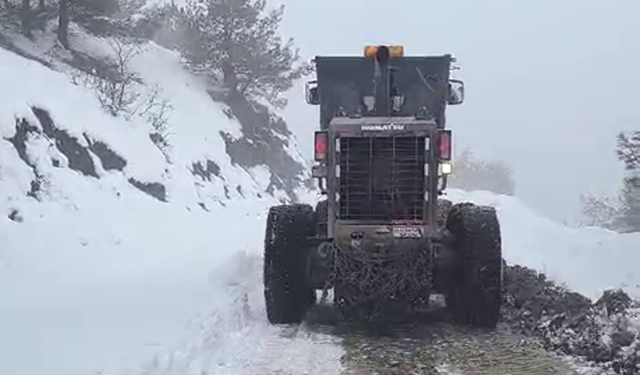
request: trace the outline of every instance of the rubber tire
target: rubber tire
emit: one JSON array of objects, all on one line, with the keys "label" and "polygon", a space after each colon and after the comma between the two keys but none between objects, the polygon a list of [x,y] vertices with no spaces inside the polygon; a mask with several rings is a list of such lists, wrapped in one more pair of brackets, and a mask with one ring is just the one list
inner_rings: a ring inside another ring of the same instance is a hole
[{"label": "rubber tire", "polygon": [[437,205],[436,214],[437,222],[439,227],[444,227],[450,211],[453,205],[451,201],[446,199],[439,198],[437,201]]},{"label": "rubber tire", "polygon": [[493,207],[480,206],[470,203],[461,203],[453,205],[447,219],[446,226],[453,236],[454,240],[453,245],[458,258],[458,264],[449,291],[446,296],[448,309],[453,315],[456,322],[479,328],[495,328],[499,320],[502,300],[502,276],[503,268],[501,230],[496,211]]},{"label": "rubber tire", "polygon": [[297,324],[302,322],[309,308],[315,301],[315,291],[309,286],[308,263],[308,238],[313,236],[316,226],[314,213],[311,206],[304,204],[297,204],[271,207],[268,214],[265,234],[263,275],[264,293],[268,321],[272,324]]}]

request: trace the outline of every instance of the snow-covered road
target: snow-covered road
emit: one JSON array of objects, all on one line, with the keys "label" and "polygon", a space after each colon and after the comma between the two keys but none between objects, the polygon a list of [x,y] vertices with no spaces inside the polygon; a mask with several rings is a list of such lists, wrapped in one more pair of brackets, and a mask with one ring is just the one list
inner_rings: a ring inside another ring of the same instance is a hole
[{"label": "snow-covered road", "polygon": [[89,374],[111,368],[119,370],[127,360],[132,360],[135,365],[140,359],[149,357],[162,348],[162,343],[172,343],[184,335],[185,325],[196,311],[207,311],[212,296],[209,288],[187,284],[182,280],[156,280],[155,282],[117,283],[61,288],[56,286],[31,288],[22,286],[11,293],[4,292],[0,294],[2,301],[0,349],[3,373],[24,374],[46,374],[50,373]]}]

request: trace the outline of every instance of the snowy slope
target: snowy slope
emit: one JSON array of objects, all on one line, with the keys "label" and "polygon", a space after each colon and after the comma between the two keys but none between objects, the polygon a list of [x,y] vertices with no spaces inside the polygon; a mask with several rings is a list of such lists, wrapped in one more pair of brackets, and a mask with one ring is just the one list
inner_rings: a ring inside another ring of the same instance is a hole
[{"label": "snowy slope", "polygon": [[[202,84],[182,68],[176,54],[151,44],[134,60],[131,68],[140,72],[145,84],[141,90],[156,84],[173,108],[169,118],[168,130],[171,146],[171,164],[149,139],[150,125],[136,118],[128,121],[106,115],[92,93],[72,83],[69,76],[0,49],[0,192],[0,363],[0,374],[77,374],[118,372],[124,365],[134,366],[182,340],[188,323],[196,318],[195,326],[212,322],[208,315],[202,323],[197,321],[198,314],[219,314],[220,319],[202,345],[220,345],[216,338],[247,327],[247,323],[233,323],[244,307],[233,303],[238,296],[250,296],[248,303],[255,318],[248,334],[255,335],[253,351],[242,341],[223,347],[227,350],[245,350],[260,362],[246,369],[249,374],[258,371],[255,366],[275,365],[259,361],[260,343],[278,349],[279,331],[268,328],[260,310],[260,273],[255,274],[241,292],[227,286],[228,276],[218,274],[232,266],[246,267],[253,273],[260,249],[266,208],[285,195],[277,191],[273,198],[264,192],[270,180],[267,166],[247,170],[231,164],[219,131],[240,135],[240,125],[223,114],[224,107],[211,101]],[[90,154],[99,178],[85,176],[68,168],[69,163],[33,113],[32,106],[47,110],[58,131],[66,132],[85,148],[89,140],[102,142],[127,162],[122,171],[105,171],[98,156]],[[296,341],[287,340],[279,348],[318,363],[319,372],[334,373],[341,351],[332,340],[316,345],[327,355],[311,356],[304,343],[316,338],[303,337]],[[35,128],[26,141],[26,164],[10,141],[16,134],[16,120],[24,117]],[[130,178],[147,183],[161,183],[167,188],[167,202],[161,202],[129,184]],[[211,161],[220,169],[211,180],[192,174],[193,163]],[[35,170],[41,178],[40,201],[26,195],[35,179]],[[96,40],[75,40],[85,50],[103,51]],[[326,367],[321,366],[324,357],[332,359]],[[245,251],[246,258],[233,258]]]}]

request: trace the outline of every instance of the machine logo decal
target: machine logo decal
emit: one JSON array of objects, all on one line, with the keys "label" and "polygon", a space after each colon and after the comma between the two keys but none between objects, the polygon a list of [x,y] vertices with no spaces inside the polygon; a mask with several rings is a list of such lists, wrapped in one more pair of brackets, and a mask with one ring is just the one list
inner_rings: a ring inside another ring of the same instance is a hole
[{"label": "machine logo decal", "polygon": [[362,125],[361,128],[362,131],[400,131],[405,130],[405,125],[401,124],[377,124],[373,125],[370,124],[366,125]]}]

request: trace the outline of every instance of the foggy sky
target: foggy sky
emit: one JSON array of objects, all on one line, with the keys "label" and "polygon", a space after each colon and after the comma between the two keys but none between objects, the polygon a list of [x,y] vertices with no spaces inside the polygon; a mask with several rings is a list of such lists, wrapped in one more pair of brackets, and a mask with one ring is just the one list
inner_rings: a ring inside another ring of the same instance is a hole
[{"label": "foggy sky", "polygon": [[[576,212],[579,194],[586,191],[616,195],[623,169],[614,156],[615,136],[621,129],[640,128],[639,100],[640,72],[640,0],[493,1],[483,0],[386,0],[281,0],[286,6],[283,34],[294,37],[305,59],[328,54],[361,54],[364,44],[404,44],[406,54],[453,54],[462,68],[456,75],[466,82],[466,102],[462,106],[450,107],[447,117],[449,128],[453,129],[456,148],[471,147],[480,156],[503,160],[515,169],[518,196],[534,209],[551,216],[564,217]],[[290,104],[285,113],[288,123],[301,140],[303,151],[311,157],[313,132],[318,126],[318,109],[304,104],[302,82],[289,93]]]}]

